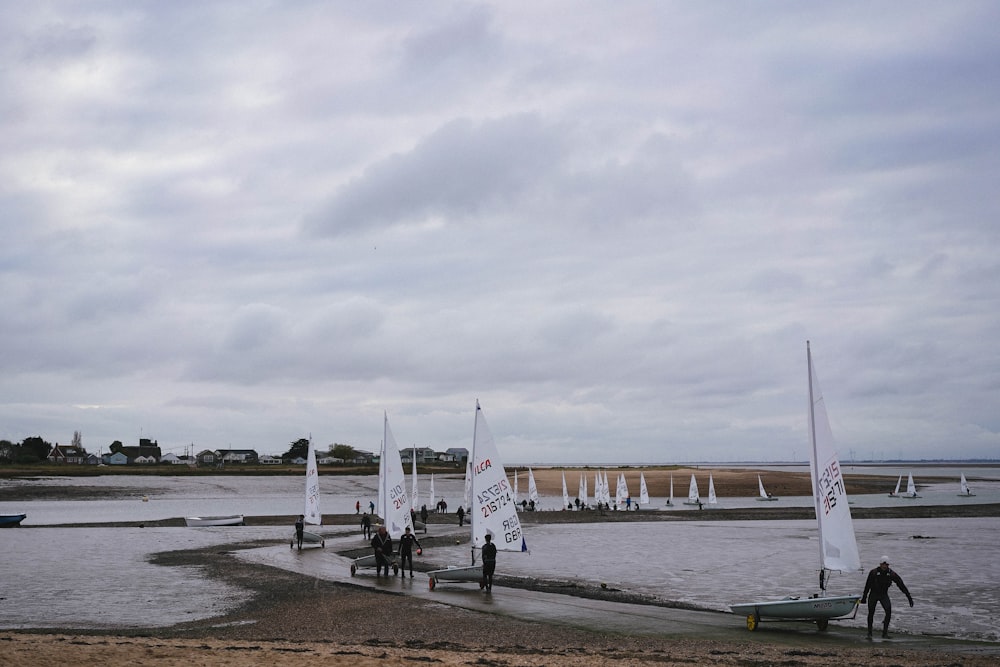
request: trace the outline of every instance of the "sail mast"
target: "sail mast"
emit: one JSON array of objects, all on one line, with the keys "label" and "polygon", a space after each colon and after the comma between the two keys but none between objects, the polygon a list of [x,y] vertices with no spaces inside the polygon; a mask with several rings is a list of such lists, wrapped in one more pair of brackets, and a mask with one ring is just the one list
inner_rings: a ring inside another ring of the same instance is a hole
[{"label": "sail mast", "polygon": [[815,401],[813,387],[813,373],[810,344],[807,339],[807,364],[809,407],[809,424],[811,455],[811,478],[813,493],[814,507],[817,519],[819,538],[819,558],[821,571],[825,570],[823,551],[824,547],[823,522],[819,519],[821,515],[820,495],[818,487],[819,472],[818,465],[818,455],[816,435],[815,412]]}]

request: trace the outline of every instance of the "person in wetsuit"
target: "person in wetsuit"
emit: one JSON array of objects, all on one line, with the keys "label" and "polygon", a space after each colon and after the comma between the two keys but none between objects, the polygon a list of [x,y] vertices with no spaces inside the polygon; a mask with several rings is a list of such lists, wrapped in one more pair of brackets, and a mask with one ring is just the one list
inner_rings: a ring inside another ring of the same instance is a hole
[{"label": "person in wetsuit", "polygon": [[491,542],[491,536],[488,532],[485,536],[486,543],[482,549],[482,562],[484,585],[487,591],[492,591],[493,579],[495,570],[497,553],[497,547]]},{"label": "person in wetsuit", "polygon": [[914,604],[913,598],[899,575],[889,567],[888,556],[881,556],[880,565],[869,572],[860,602],[864,604],[867,600],[868,607],[867,628],[867,637],[871,638],[874,615],[878,604],[882,605],[884,615],[882,637],[889,638],[888,631],[891,615],[891,602],[888,592],[893,582],[905,594],[911,608]]},{"label": "person in wetsuit", "polygon": [[302,548],[304,529],[304,515],[300,515],[298,519],[294,525],[295,529],[295,533],[298,549],[301,550]]},{"label": "person in wetsuit", "polygon": [[407,561],[409,565],[410,578],[413,578],[413,563],[412,548],[414,543],[419,550],[421,546],[419,542],[411,531],[410,527],[407,526],[404,533],[399,540],[400,568],[400,576],[404,578]]}]

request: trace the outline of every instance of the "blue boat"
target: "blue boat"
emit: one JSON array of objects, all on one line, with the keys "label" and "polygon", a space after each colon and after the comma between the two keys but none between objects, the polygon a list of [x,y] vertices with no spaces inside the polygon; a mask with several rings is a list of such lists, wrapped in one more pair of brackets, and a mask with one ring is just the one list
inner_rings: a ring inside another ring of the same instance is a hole
[{"label": "blue boat", "polygon": [[0,514],[0,527],[17,527],[26,518],[26,514]]}]

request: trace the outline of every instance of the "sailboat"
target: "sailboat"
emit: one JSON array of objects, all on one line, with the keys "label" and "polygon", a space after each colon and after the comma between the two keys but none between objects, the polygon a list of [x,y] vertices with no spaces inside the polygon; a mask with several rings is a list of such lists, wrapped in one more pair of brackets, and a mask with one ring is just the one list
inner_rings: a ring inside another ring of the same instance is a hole
[{"label": "sailboat", "polygon": [[[318,477],[318,469],[313,441],[310,437],[308,449],[305,488],[305,500],[303,516],[305,524],[318,526],[322,524],[322,515],[320,511],[319,502],[320,497]],[[325,548],[325,540],[323,536],[311,531],[303,531],[303,544],[317,544]],[[297,535],[293,532],[290,546],[294,547],[297,542]]]},{"label": "sailboat", "polygon": [[701,506],[700,495],[695,475],[692,472],[689,488],[688,499],[683,503],[686,505],[694,505]]},{"label": "sailboat", "polygon": [[908,476],[906,493],[901,497],[908,499],[915,499],[922,497],[917,494],[916,486],[912,476],[911,472]]},{"label": "sailboat", "polygon": [[563,505],[563,509],[572,509],[572,505],[569,500],[568,492],[564,470],[562,473],[562,489]]},{"label": "sailboat", "polygon": [[826,591],[826,575],[828,571],[852,571],[861,569],[861,561],[855,536],[843,477],[818,380],[813,369],[811,352],[807,341],[807,359],[809,398],[810,468],[813,494],[819,537],[820,575],[819,580],[820,592],[803,599],[791,597],[782,600],[742,603],[730,605],[734,614],[745,616],[748,630],[755,631],[762,619],[799,620],[815,622],[819,630],[826,630],[829,620],[856,615],[859,595],[827,596]]},{"label": "sailboat", "polygon": [[618,478],[616,479],[615,496],[615,508],[620,509],[626,503],[626,499],[628,495],[624,475],[625,474],[620,472]]},{"label": "sailboat", "polygon": [[762,501],[777,501],[778,498],[766,492],[760,475],[758,475],[759,491],[759,495],[755,500]]},{"label": "sailboat", "polygon": [[673,477],[671,473],[670,477],[669,494],[668,499],[666,503],[667,506],[673,506],[674,492],[674,488]]},{"label": "sailboat", "polygon": [[529,509],[534,510],[539,502],[539,496],[534,476],[531,468],[529,466],[528,471],[528,501]]},{"label": "sailboat", "polygon": [[430,476],[429,488],[428,503],[434,503],[435,494],[434,479],[434,475],[432,472]]},{"label": "sailboat", "polygon": [[971,492],[971,489],[968,484],[964,473],[961,473],[960,484],[960,493],[957,495],[960,497],[972,497],[976,495]]},{"label": "sailboat", "polygon": [[579,509],[584,509],[587,507],[588,493],[588,487],[586,475],[581,472],[578,493]]},{"label": "sailboat", "polygon": [[640,505],[649,504],[649,498],[647,485],[644,477],[644,473],[640,471],[640,495],[638,503],[636,505],[637,510]]},{"label": "sailboat", "polygon": [[513,498],[513,500],[516,507],[518,504],[518,473],[515,468],[514,475]]},{"label": "sailboat", "polygon": [[717,497],[714,485],[714,481],[711,472],[709,478],[708,500],[708,504],[713,505],[717,504]]},{"label": "sailboat", "polygon": [[900,497],[900,490],[902,479],[902,475],[900,474],[897,480],[894,491],[889,493],[889,497]]},{"label": "sailboat", "polygon": [[482,566],[476,564],[476,550],[485,546],[485,536],[489,534],[498,551],[526,552],[527,548],[509,484],[494,441],[477,400],[472,450],[470,460],[473,466],[472,492],[473,502],[469,512],[472,548],[472,565],[429,571],[429,589],[434,590],[440,581],[476,581],[483,589]]},{"label": "sailboat", "polygon": [[[411,518],[411,506],[406,491],[404,471],[398,447],[390,428],[387,415],[384,415],[384,435],[380,454],[378,495],[376,513],[381,519],[390,537],[397,541],[407,528],[413,529]],[[354,560],[351,565],[352,577],[360,567],[374,567],[376,563],[375,555],[371,554]],[[398,573],[398,563],[392,562],[393,574]]]}]

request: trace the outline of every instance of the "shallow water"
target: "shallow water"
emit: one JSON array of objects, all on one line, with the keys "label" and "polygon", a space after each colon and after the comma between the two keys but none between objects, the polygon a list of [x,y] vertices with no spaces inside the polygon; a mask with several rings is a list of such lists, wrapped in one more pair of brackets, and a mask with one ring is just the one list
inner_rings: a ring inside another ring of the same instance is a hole
[{"label": "shallow water", "polygon": [[[197,528],[47,528],[54,524],[106,521],[140,521],[205,514],[289,515],[301,512],[303,481],[295,477],[237,477],[165,478],[117,477],[49,480],[45,483],[135,488],[135,494],[118,500],[0,502],[0,512],[27,511],[26,529],[0,530],[4,570],[0,586],[0,628],[47,627],[154,627],[215,616],[240,603],[246,593],[209,579],[197,568],[166,568],[148,563],[150,553],[260,539],[284,543],[291,528],[281,526]],[[667,522],[552,525],[525,528],[530,554],[501,554],[501,573],[597,583],[726,611],[730,603],[815,593],[818,550],[813,521],[693,522]],[[866,570],[886,553],[914,595],[916,606],[910,610],[903,595],[894,590],[893,630],[1000,642],[992,613],[1000,603],[1000,577],[993,565],[1000,548],[1000,518],[955,519],[855,520],[855,527]],[[370,476],[321,479],[323,511],[342,513],[374,497],[376,479]],[[851,498],[854,505],[889,505],[905,502],[936,504],[997,501],[998,490],[986,481],[978,486],[976,499],[958,499],[950,485],[924,488],[921,501],[905,501],[880,495]],[[462,545],[425,551],[425,561],[443,565],[467,563],[468,549]],[[463,479],[435,477],[436,492],[455,509],[461,502]],[[833,575],[830,593],[861,593],[864,574]],[[755,506],[753,499],[723,499],[722,507]],[[782,499],[778,503],[808,506],[810,499]],[[346,533],[349,527],[323,527],[327,535]],[[560,499],[542,498],[542,507],[561,505]],[[864,610],[852,624],[864,625]],[[679,504],[673,511],[696,511]]]}]

